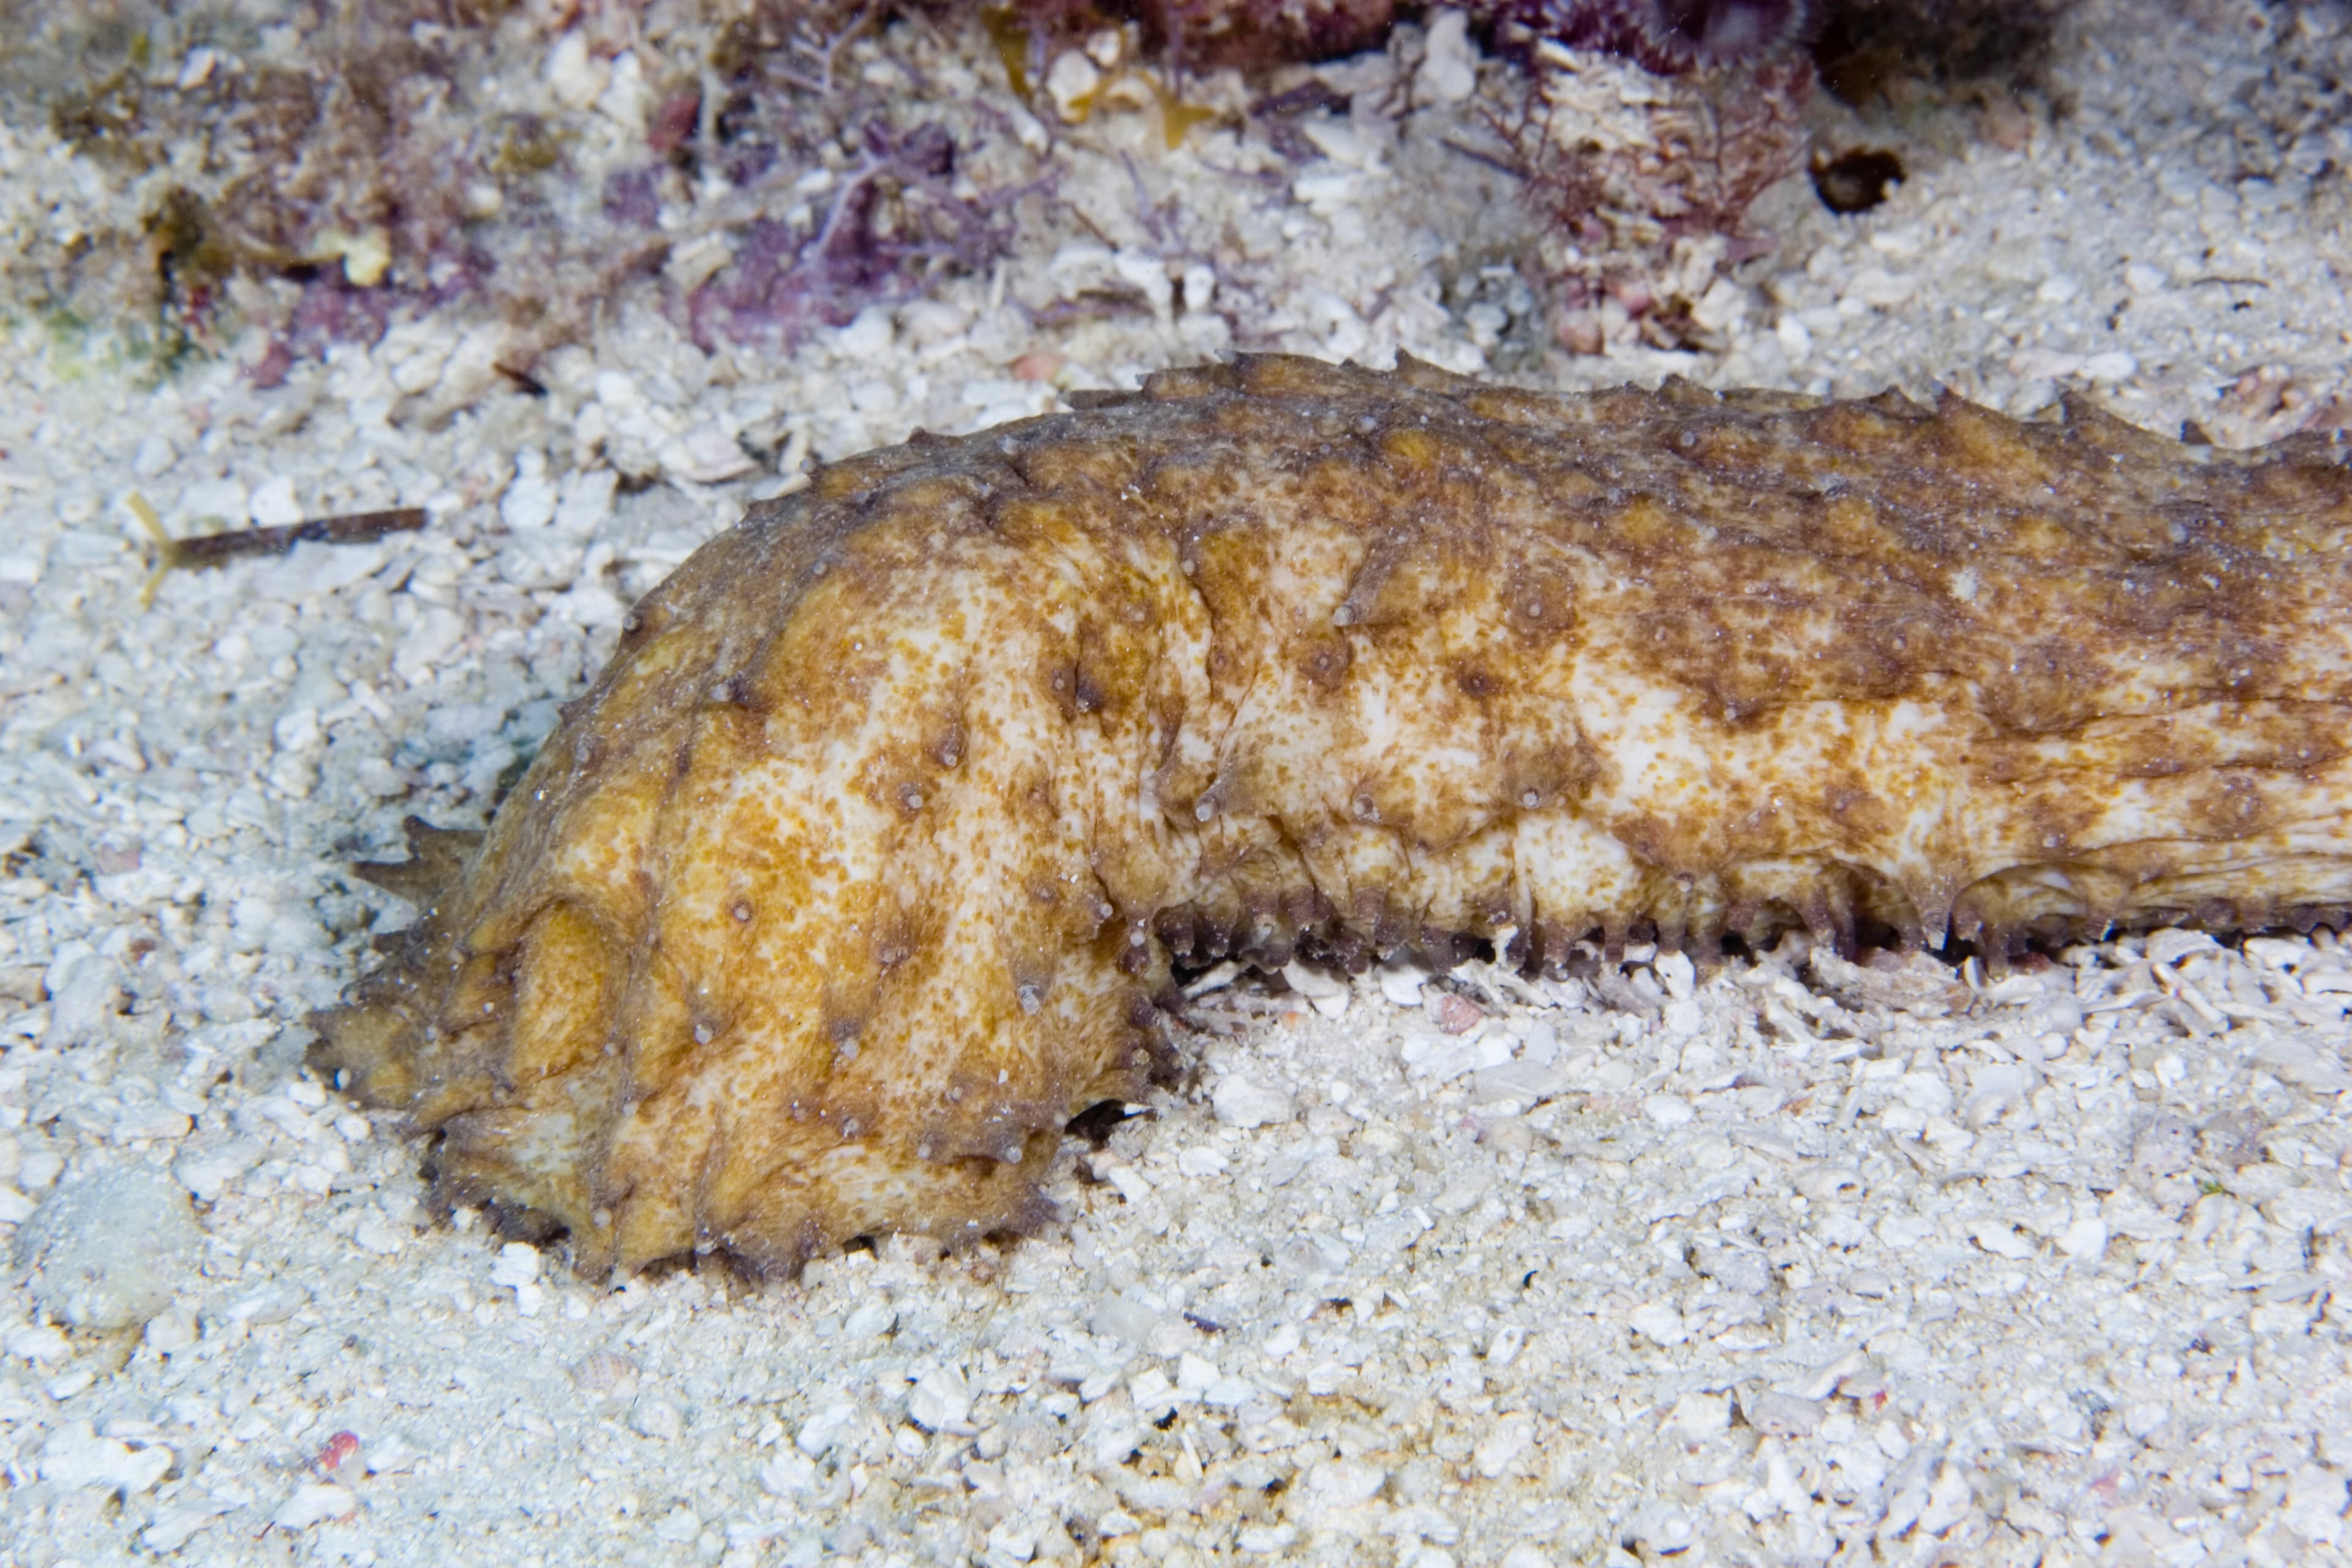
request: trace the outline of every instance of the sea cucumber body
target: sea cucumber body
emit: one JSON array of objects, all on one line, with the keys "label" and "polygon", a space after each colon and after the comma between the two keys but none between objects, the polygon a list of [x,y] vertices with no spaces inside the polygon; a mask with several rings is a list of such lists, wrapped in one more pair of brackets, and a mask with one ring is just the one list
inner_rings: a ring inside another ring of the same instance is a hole
[{"label": "sea cucumber body", "polygon": [[473,855],[428,838],[409,880],[428,913],[322,1028],[315,1058],[357,1095],[439,1131],[443,1187],[563,1226],[591,1270],[715,1248],[779,1269],[853,1235],[898,1228],[955,1237],[1034,1219],[1035,1182],[1076,1110],[1139,1089],[1156,1058],[1171,962],[1306,957],[1359,969],[1378,952],[1466,934],[1536,965],[1634,935],[1700,948],[1792,926],[1939,944],[2187,920],[2242,927],[2339,918],[2352,885],[2352,473],[2315,437],[2248,455],[2187,448],[2077,407],[2062,422],[2023,425],[1956,399],[1836,404],[1677,386],[1550,399],[1405,365],[1392,375],[1271,356],[1157,375],[1134,397],[951,440],[929,437],[838,465],[705,547],[634,610],[614,659],[549,742]]}]

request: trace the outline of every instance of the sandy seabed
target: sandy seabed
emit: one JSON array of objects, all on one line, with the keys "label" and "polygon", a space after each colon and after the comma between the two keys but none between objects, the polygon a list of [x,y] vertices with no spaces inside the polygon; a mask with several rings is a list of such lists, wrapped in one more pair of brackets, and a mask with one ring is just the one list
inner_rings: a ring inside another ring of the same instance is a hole
[{"label": "sandy seabed", "polygon": [[[423,1205],[418,1147],[304,1072],[305,1013],[332,1002],[404,909],[341,869],[394,847],[404,814],[469,825],[609,649],[627,601],[812,458],[1051,410],[1058,395],[1244,344],[1385,363],[1396,353],[1559,387],[1687,377],[1841,393],[1946,386],[2019,414],[2079,390],[2134,422],[2240,445],[2349,421],[2346,97],[2311,61],[2352,62],[2340,9],[2101,3],[2074,13],[2051,66],[2050,112],[2018,112],[1997,135],[1923,136],[1884,206],[1837,218],[1792,179],[1758,206],[1778,247],[1705,298],[1707,352],[1528,353],[1526,303],[1447,287],[1525,238],[1508,178],[1444,150],[1445,110],[1400,110],[1384,56],[1324,68],[1355,102],[1288,153],[1213,128],[1169,153],[1141,112],[1057,130],[1044,152],[1085,228],[1024,238],[1002,266],[776,354],[698,351],[658,310],[625,309],[539,365],[540,396],[459,373],[486,352],[467,322],[412,321],[257,385],[233,354],[156,379],[9,320],[0,397],[0,1215],[16,1259],[0,1297],[0,1560],[16,1563],[2312,1563],[2352,1557],[2352,1194],[2346,1094],[2352,952],[2330,933],[2234,941],[2175,931],[2073,949],[2002,978],[1777,959],[1708,973],[1640,949],[1602,988],[1393,966],[1318,995],[1219,972],[1201,983],[1193,1080],[1057,1165],[1044,1234],[951,1256],[894,1238],[761,1286],[706,1268],[604,1284]],[[425,531],[167,576],[149,607],[135,493],[173,530],[421,506]],[[60,225],[105,194],[23,127],[0,129],[0,216]],[[1139,297],[1123,315],[1040,305]]]}]

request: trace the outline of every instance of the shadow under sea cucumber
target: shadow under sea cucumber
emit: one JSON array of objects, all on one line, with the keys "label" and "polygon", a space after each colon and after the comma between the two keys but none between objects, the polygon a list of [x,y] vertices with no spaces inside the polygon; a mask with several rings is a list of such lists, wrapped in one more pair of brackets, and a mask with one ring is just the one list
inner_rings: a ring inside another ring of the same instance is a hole
[{"label": "shadow under sea cucumber", "polygon": [[628,614],[621,645],[480,839],[419,830],[415,860],[374,872],[426,912],[320,1027],[311,1059],[356,1097],[437,1131],[440,1190],[564,1228],[589,1272],[715,1248],[778,1270],[856,1235],[903,1229],[954,1238],[1035,1221],[1041,1177],[1074,1111],[1140,1090],[1158,1053],[1172,963],[1307,958],[1354,970],[1399,947],[1469,934],[1530,967],[1561,963],[1578,940],[1695,949],[1801,928],[1850,948],[1858,930],[1987,946],[2183,921],[2239,929],[2340,921],[2352,898],[2352,468],[2324,436],[2244,453],[2184,447],[2070,402],[2060,419],[2025,424],[1958,399],[1842,402],[1685,385],[1556,397],[1489,386],[1408,361],[1391,374],[1273,355],[1154,374],[1139,392],[960,438],[928,437],[839,464],[709,543]]}]

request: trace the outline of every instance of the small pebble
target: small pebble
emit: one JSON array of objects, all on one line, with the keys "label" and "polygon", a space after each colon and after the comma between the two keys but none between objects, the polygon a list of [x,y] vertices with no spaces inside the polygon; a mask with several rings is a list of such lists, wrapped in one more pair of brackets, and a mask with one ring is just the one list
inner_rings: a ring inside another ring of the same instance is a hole
[{"label": "small pebble", "polygon": [[1769,1390],[1742,1400],[1742,1412],[1748,1423],[1764,1436],[1781,1438],[1808,1437],[1819,1430],[1824,1415],[1823,1403],[1790,1394]]},{"label": "small pebble", "polygon": [[644,1436],[661,1442],[674,1442],[683,1435],[684,1419],[677,1405],[658,1394],[640,1394],[632,1406],[628,1419],[629,1428]]},{"label": "small pebble", "polygon": [[280,1529],[299,1532],[320,1524],[350,1518],[359,1510],[359,1498],[348,1489],[333,1482],[300,1485],[272,1514],[269,1521]]},{"label": "small pebble", "polygon": [[32,1298],[42,1309],[76,1328],[105,1331],[140,1327],[171,1304],[174,1289],[195,1274],[203,1239],[183,1190],[158,1173],[142,1166],[110,1166],[61,1183],[18,1229],[14,1247],[16,1266],[29,1274]]},{"label": "small pebble", "polygon": [[132,1444],[96,1434],[87,1420],[73,1421],[50,1434],[41,1447],[37,1468],[40,1478],[61,1489],[93,1489],[135,1496],[151,1490],[175,1464],[173,1450],[160,1444]]},{"label": "small pebble", "polygon": [[1216,1120],[1222,1124],[1244,1130],[1287,1121],[1293,1118],[1294,1107],[1290,1095],[1242,1073],[1231,1073],[1219,1081],[1211,1096]]},{"label": "small pebble", "polygon": [[908,1401],[908,1418],[925,1430],[934,1432],[964,1425],[971,1411],[971,1393],[961,1373],[952,1368],[940,1368],[925,1374],[915,1385]]}]

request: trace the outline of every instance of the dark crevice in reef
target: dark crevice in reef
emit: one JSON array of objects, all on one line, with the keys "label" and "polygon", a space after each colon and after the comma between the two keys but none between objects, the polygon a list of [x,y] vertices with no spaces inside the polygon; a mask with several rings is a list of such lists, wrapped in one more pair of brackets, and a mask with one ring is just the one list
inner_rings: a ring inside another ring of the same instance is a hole
[{"label": "dark crevice in reef", "polygon": [[1149,1116],[1150,1112],[1131,1113],[1128,1102],[1118,1100],[1106,1100],[1090,1106],[1069,1120],[1064,1127],[1067,1135],[1082,1139],[1097,1149],[1103,1148],[1118,1128],[1139,1114]]},{"label": "dark crevice in reef", "polygon": [[2049,68],[2059,23],[2072,0],[1847,0],[1824,6],[1811,54],[1823,86],[1839,100],[1857,107],[1974,84],[1998,84],[2018,89],[2040,87]]}]

